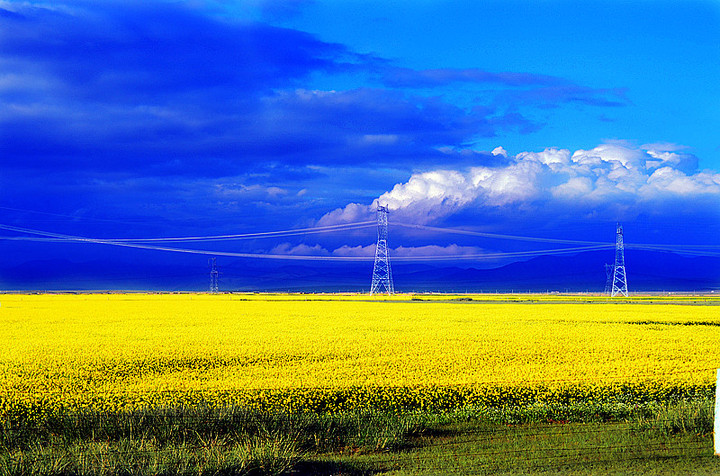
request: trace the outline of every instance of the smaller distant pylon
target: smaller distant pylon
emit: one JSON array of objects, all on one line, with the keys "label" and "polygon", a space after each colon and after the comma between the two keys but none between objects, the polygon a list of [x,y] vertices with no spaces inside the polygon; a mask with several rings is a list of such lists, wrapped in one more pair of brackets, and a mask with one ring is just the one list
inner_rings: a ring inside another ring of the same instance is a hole
[{"label": "smaller distant pylon", "polygon": [[211,266],[210,277],[210,293],[219,293],[219,272],[217,266],[217,260],[215,256],[208,261]]},{"label": "smaller distant pylon", "polygon": [[604,294],[610,295],[612,290],[612,283],[614,268],[613,270],[613,265],[609,264],[605,264],[606,280],[604,292]]},{"label": "smaller distant pylon", "polygon": [[611,293],[611,297],[614,297],[620,294],[628,298],[628,291],[626,271],[625,267],[624,246],[623,228],[618,222],[616,229],[616,240],[615,259],[613,275],[613,279]]}]

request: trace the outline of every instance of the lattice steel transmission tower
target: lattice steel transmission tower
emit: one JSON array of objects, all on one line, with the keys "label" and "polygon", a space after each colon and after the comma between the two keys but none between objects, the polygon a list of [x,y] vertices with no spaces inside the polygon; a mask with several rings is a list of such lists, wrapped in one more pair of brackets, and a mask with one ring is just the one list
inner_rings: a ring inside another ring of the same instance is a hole
[{"label": "lattice steel transmission tower", "polygon": [[389,259],[387,242],[388,232],[388,215],[389,211],[387,207],[378,205],[377,212],[378,239],[377,241],[370,295],[382,292],[381,288],[384,287],[386,292],[390,295],[394,293],[394,287]]},{"label": "lattice steel transmission tower", "polygon": [[628,291],[626,271],[625,266],[623,228],[618,222],[616,230],[616,242],[615,259],[612,284],[611,297],[616,297],[619,293],[628,298]]},{"label": "lattice steel transmission tower", "polygon": [[613,265],[609,264],[605,264],[606,280],[604,294],[606,294],[610,295],[612,290],[612,286],[613,272],[614,270]]},{"label": "lattice steel transmission tower", "polygon": [[211,266],[210,277],[210,293],[219,293],[219,272],[217,266],[217,260],[215,256],[208,261]]}]

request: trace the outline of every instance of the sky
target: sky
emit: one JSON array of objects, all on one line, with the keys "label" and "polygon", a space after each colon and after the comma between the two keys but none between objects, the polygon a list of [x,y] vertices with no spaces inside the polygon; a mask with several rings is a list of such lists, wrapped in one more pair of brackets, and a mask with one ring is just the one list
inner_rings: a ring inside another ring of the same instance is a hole
[{"label": "sky", "polygon": [[[324,227],[324,233],[307,232],[233,240],[162,243],[166,247],[240,254],[306,257],[373,257],[376,235],[372,223],[378,203],[390,207],[390,256],[411,261],[415,257],[459,258],[469,266],[495,266],[516,258],[497,259],[503,254],[558,248],[558,243],[509,239],[485,234],[614,243],[616,222],[623,223],[626,243],[657,245],[692,253],[718,254],[720,223],[720,2],[627,0],[377,1],[341,0],[249,1],[0,1],[0,225],[6,265],[20,266],[35,259],[150,263],[193,258],[205,263],[206,255],[163,250],[120,247],[101,243],[67,243],[65,235],[107,240],[245,234]],[[478,235],[450,233],[438,229],[473,231]]]}]

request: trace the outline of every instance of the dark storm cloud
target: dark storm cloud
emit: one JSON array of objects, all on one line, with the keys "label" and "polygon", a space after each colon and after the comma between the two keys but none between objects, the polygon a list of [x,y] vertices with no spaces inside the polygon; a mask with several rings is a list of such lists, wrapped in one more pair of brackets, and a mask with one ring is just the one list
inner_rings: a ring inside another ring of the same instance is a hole
[{"label": "dark storm cloud", "polygon": [[[240,88],[227,99],[247,96],[250,92],[282,86],[313,71],[335,71],[343,68],[343,56],[349,53],[341,46],[321,42],[304,33],[255,23],[243,24],[226,22],[204,16],[198,11],[170,4],[122,2],[96,6],[85,4],[70,12],[33,8],[24,12],[24,20],[3,17],[2,41],[0,51],[5,61],[17,61],[15,65],[46,74],[58,81],[58,92],[63,92],[74,98],[101,99],[105,102],[139,101],[148,100],[156,102],[174,95],[223,87]],[[224,95],[230,90],[217,91]]]},{"label": "dark storm cloud", "polygon": [[[271,150],[255,152],[292,157],[308,153],[306,161],[325,164],[356,164],[361,157],[370,165],[391,156],[408,160],[421,160],[425,157],[438,157],[436,146],[461,143],[473,137],[494,136],[497,131],[533,126],[531,122],[519,115],[496,114],[491,109],[479,108],[468,111],[437,99],[411,96],[395,91],[364,88],[337,92],[300,90],[286,91],[264,100],[270,115],[262,118],[263,122],[255,124],[257,130],[251,137],[261,139],[253,144],[258,147],[271,147]],[[247,143],[244,148],[250,149],[254,145]]]},{"label": "dark storm cloud", "polygon": [[340,165],[357,164],[359,159],[368,165],[376,164],[391,156],[404,162],[431,161],[439,157],[438,145],[459,144],[472,137],[493,136],[499,131],[536,126],[519,114],[493,114],[485,109],[467,111],[438,100],[406,96],[401,93],[382,90],[359,89],[339,92],[323,92],[295,90],[269,95],[231,114],[213,116],[206,111],[191,111],[149,106],[116,111],[106,107],[68,117],[17,117],[5,124],[2,141],[6,156],[15,156],[19,160],[5,164],[14,167],[40,167],[46,170],[57,168],[78,167],[102,171],[132,170],[146,174],[185,174],[230,175],[264,163]]},{"label": "dark storm cloud", "polygon": [[168,173],[168,164],[181,174],[185,166],[194,171],[194,161],[203,161],[205,167],[228,165],[217,159],[233,155],[241,162],[243,150],[232,152],[251,133],[264,106],[262,99],[276,88],[297,86],[297,81],[313,72],[331,73],[348,70],[358,58],[340,46],[321,42],[304,33],[260,24],[239,24],[212,19],[195,10],[168,4],[113,3],[100,6],[85,4],[59,11],[38,7],[25,7],[0,17],[0,145],[6,166],[54,168],[79,167],[121,170],[140,166],[144,172]]},{"label": "dark storm cloud", "polygon": [[[413,70],[396,68],[381,58],[356,54],[341,45],[327,43],[303,32],[256,23],[227,21],[178,3],[111,2],[107,3],[80,2],[66,6],[21,6],[0,16],[0,142],[4,166],[49,171],[70,168],[158,175],[232,175],[262,164],[320,165],[379,164],[391,156],[401,167],[448,157],[438,154],[437,147],[460,146],[478,137],[491,137],[507,131],[531,132],[543,126],[500,104],[489,107],[459,107],[441,99],[416,95],[399,89],[358,88],[322,92],[303,89],[313,76],[352,74],[362,84],[377,78],[387,86],[438,86],[456,81],[536,87],[544,102],[582,101],[605,106],[593,90],[569,86],[559,78],[521,73],[489,73],[477,70]],[[575,88],[570,95],[541,88]]]}]

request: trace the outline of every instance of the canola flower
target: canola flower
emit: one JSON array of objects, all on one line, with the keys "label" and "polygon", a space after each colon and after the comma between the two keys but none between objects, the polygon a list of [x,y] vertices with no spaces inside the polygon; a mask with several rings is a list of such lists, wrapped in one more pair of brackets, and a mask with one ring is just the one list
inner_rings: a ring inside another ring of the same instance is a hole
[{"label": "canola flower", "polygon": [[189,404],[238,405],[274,410],[336,411],[364,407],[392,409],[447,409],[473,405],[524,405],[539,401],[558,403],[659,400],[712,393],[716,367],[720,367],[720,314],[716,299],[697,306],[699,298],[686,298],[684,303],[639,304],[643,298],[616,302],[602,297],[534,297],[480,296],[469,297],[332,295],[90,294],[86,295],[3,295],[0,299],[0,414],[46,415],[66,409],[118,410],[146,406]]}]

